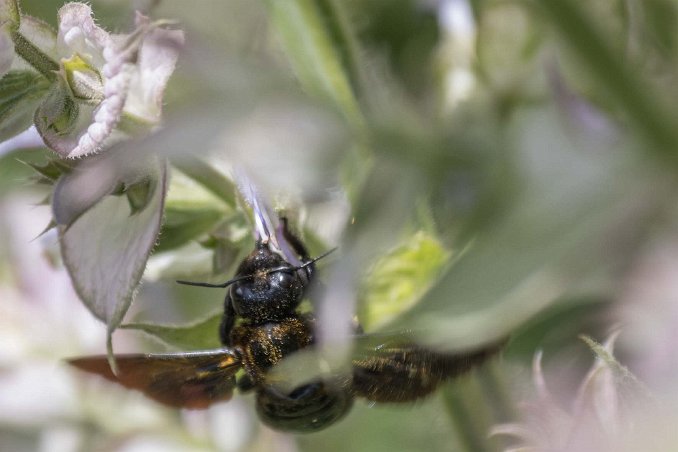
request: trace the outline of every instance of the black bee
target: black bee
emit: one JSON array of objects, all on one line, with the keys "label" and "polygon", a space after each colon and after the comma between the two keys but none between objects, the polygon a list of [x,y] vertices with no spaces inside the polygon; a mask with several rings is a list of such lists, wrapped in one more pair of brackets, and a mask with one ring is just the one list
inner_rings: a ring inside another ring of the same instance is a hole
[{"label": "black bee", "polygon": [[[285,357],[314,344],[315,322],[312,314],[300,314],[297,308],[316,276],[316,261],[325,255],[311,260],[302,241],[290,232],[283,219],[283,237],[297,256],[298,262],[294,264],[273,249],[267,237],[258,239],[253,250],[241,263],[234,278],[220,285],[179,281],[180,283],[209,287],[229,287],[225,300],[224,312],[219,332],[223,348],[205,351],[177,353],[116,355],[118,374],[113,374],[105,356],[82,357],[67,361],[74,367],[103,376],[128,388],[138,389],[158,402],[175,407],[199,409],[231,398],[234,388],[244,391],[255,391],[257,412],[264,423],[278,430],[302,432],[316,431],[325,428],[341,418],[349,411],[356,396],[375,402],[410,402],[430,394],[444,381],[466,372],[498,351],[502,344],[495,344],[463,354],[444,354],[424,348],[404,339],[390,338],[353,357],[351,374],[328,379],[319,379],[285,392],[269,380],[269,371]],[[236,373],[242,369],[245,373],[236,380]]]}]

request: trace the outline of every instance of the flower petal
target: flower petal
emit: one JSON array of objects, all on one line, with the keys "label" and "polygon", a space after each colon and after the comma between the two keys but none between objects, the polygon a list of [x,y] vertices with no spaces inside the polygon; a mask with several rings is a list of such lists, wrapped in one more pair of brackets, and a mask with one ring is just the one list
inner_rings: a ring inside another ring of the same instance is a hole
[{"label": "flower petal", "polygon": [[[130,91],[125,108],[125,112],[154,124],[158,123],[160,119],[163,92],[170,76],[174,70],[178,55],[184,41],[183,31],[171,30],[155,27],[151,24],[152,29],[144,39],[140,49],[137,64],[130,85]],[[138,23],[142,23],[145,18],[141,15],[138,19]]]},{"label": "flower petal", "polygon": [[71,57],[76,53],[94,67],[102,67],[105,62],[103,55],[104,49],[111,45],[111,38],[109,34],[94,23],[92,9],[86,4],[73,2],[67,4],[60,8],[58,16],[59,29],[57,39],[57,45],[58,51],[61,56]]}]

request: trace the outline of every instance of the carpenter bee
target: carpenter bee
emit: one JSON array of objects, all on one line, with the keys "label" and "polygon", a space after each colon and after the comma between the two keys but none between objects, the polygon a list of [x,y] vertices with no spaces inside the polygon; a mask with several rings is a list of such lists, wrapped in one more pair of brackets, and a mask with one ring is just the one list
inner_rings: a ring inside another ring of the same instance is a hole
[{"label": "carpenter bee", "polygon": [[[213,403],[230,399],[235,388],[256,393],[256,408],[261,421],[274,428],[282,431],[310,432],[320,430],[342,418],[351,408],[354,398],[361,397],[374,402],[410,402],[430,394],[444,381],[466,372],[498,351],[500,343],[461,354],[449,354],[432,351],[405,339],[389,338],[354,356],[349,374],[330,379],[319,378],[286,392],[269,380],[269,371],[284,358],[314,344],[315,322],[312,314],[299,312],[298,307],[316,276],[316,261],[328,254],[312,259],[301,240],[290,231],[285,220],[281,219],[282,240],[288,247],[288,253],[278,252],[268,236],[259,237],[252,252],[241,262],[233,279],[218,285],[181,281],[177,282],[198,286],[228,288],[219,333],[223,348],[205,351],[178,353],[117,355],[118,373],[112,373],[105,356],[81,357],[67,362],[82,370],[100,375],[126,387],[139,390],[158,402],[175,407],[199,409],[207,407]],[[236,373],[242,369],[241,376],[236,379]]]}]

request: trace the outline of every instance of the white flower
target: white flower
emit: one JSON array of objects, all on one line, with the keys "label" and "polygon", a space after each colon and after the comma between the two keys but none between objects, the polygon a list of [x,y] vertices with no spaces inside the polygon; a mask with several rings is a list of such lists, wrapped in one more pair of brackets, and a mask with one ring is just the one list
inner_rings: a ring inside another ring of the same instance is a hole
[{"label": "white flower", "polygon": [[640,424],[651,424],[656,413],[654,399],[641,382],[613,357],[613,348],[618,332],[612,334],[604,344],[599,344],[586,337],[581,337],[597,355],[595,362],[581,383],[575,394],[561,394],[559,398],[572,402],[564,409],[547,388],[541,365],[541,353],[536,354],[533,366],[533,379],[537,395],[536,400],[525,404],[522,422],[497,425],[493,429],[493,434],[510,436],[520,440],[520,445],[514,450],[529,451],[590,452],[627,451],[640,449],[628,448],[627,443],[645,440],[638,428]]},{"label": "white flower", "polygon": [[[160,121],[162,98],[165,86],[175,66],[179,50],[183,42],[183,32],[161,28],[161,23],[153,23],[141,14],[137,14],[135,31],[125,35],[112,35],[95,24],[90,6],[80,3],[67,3],[58,12],[59,26],[56,40],[62,83],[55,85],[36,115],[36,126],[46,144],[64,157],[77,157],[93,153],[121,138],[114,136],[115,129],[123,120],[134,124],[144,130],[149,130],[158,125]],[[68,98],[74,99],[78,106],[69,105]]]}]

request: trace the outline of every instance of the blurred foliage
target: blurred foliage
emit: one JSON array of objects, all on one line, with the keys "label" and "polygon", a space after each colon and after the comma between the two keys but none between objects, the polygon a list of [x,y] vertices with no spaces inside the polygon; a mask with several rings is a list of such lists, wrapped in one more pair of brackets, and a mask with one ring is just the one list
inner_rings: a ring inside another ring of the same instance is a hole
[{"label": "blurred foliage", "polygon": [[[224,281],[251,246],[249,213],[227,174],[234,164],[242,164],[274,205],[288,213],[316,255],[338,244],[341,252],[319,263],[328,292],[348,293],[365,327],[387,333],[409,329],[423,342],[448,352],[511,336],[505,356],[480,378],[454,382],[433,397],[412,407],[370,407],[359,401],[346,419],[325,431],[293,439],[300,450],[497,450],[483,433],[509,412],[505,388],[525,387],[510,367],[528,368],[537,348],[557,357],[571,352],[580,357],[569,360],[573,372],[584,373],[586,350],[571,351],[578,335],[605,336],[614,302],[640,249],[658,231],[674,228],[678,137],[676,102],[678,6],[671,0],[523,1],[324,0],[200,1],[199,6],[178,0],[144,1],[101,0],[91,2],[98,20],[111,29],[124,29],[130,20],[132,4],[146,8],[153,17],[177,19],[187,31],[188,46],[168,87],[165,129],[137,146],[166,155],[175,167],[166,204],[163,227],[146,277],[168,282],[160,300],[144,285],[136,304],[143,312],[124,328],[141,330],[176,348],[191,349],[216,345],[218,317],[192,317],[203,291],[173,288],[172,278]],[[0,158],[0,197],[16,194],[33,171],[17,159],[41,165],[49,160],[46,150],[18,151]],[[24,1],[24,11],[52,23],[61,1]],[[144,314],[144,303],[171,314],[174,325]],[[237,448],[256,450],[268,433],[260,430]],[[22,431],[10,436],[10,445],[34,440]],[[470,6],[470,17],[458,8],[453,20],[444,15],[455,5]]]},{"label": "blurred foliage", "polygon": [[403,311],[415,303],[432,283],[449,257],[449,254],[435,238],[427,235],[423,231],[419,231],[413,235],[406,236],[402,244],[373,264],[373,270],[367,273],[364,281],[367,288],[366,293],[362,294],[361,312],[357,313],[360,323],[366,332],[376,329],[392,320]]}]

